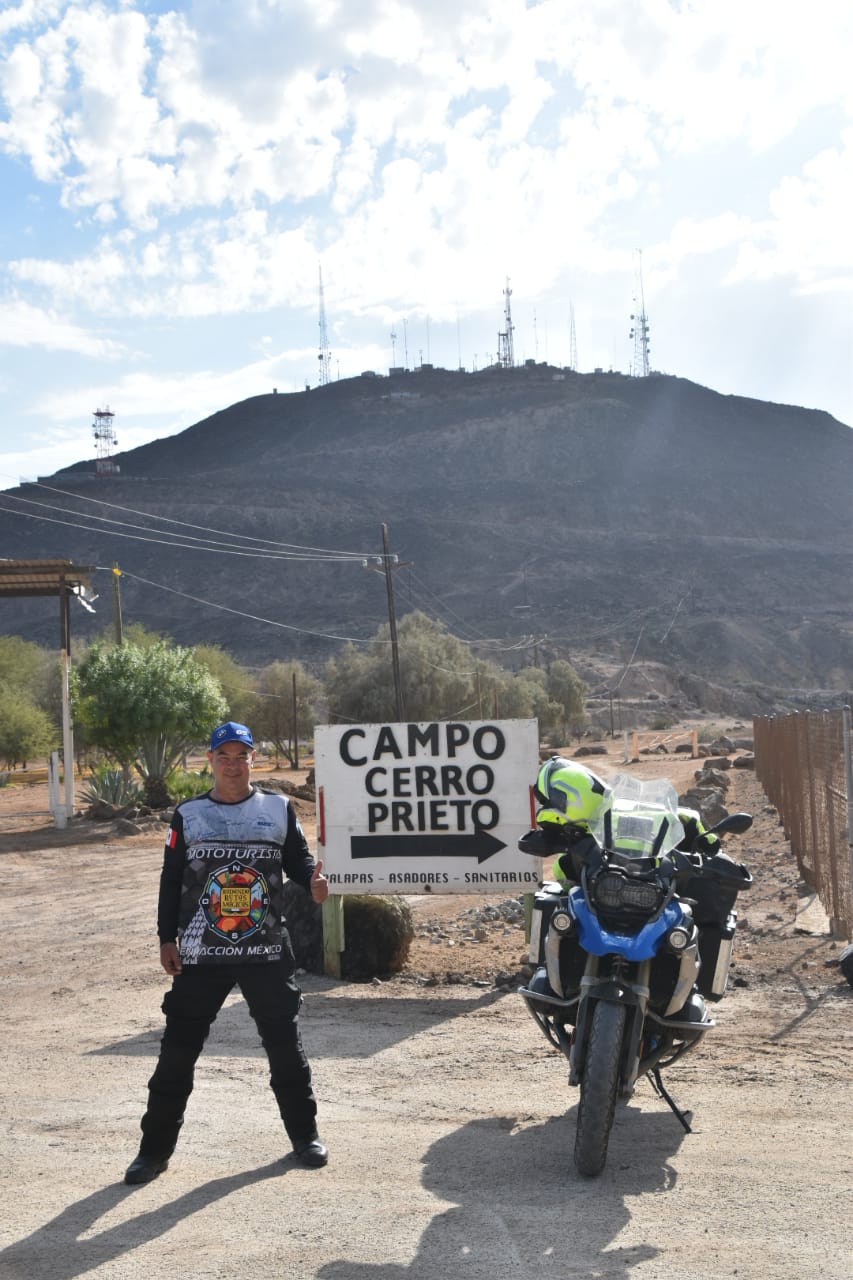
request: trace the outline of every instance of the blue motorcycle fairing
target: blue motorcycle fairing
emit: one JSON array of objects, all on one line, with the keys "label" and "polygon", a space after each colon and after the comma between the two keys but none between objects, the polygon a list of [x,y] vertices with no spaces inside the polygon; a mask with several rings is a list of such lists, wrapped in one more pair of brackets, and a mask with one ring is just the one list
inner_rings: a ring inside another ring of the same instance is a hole
[{"label": "blue motorcycle fairing", "polygon": [[569,909],[577,924],[580,945],[587,953],[599,956],[617,953],[632,961],[639,961],[652,958],[657,953],[661,939],[670,929],[684,920],[684,912],[676,899],[671,900],[659,917],[646,923],[636,934],[625,935],[605,930],[589,906],[582,889],[577,886],[571,889],[569,895]]}]

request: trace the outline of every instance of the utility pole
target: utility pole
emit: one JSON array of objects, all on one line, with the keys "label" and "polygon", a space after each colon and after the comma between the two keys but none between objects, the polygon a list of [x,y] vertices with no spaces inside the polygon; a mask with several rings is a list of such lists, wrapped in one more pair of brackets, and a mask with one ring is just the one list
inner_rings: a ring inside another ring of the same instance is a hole
[{"label": "utility pole", "polygon": [[394,599],[391,570],[392,564],[389,548],[388,531],[387,525],[383,523],[382,528],[383,552],[383,570],[385,578],[388,608],[391,643],[392,669],[394,684],[397,718],[399,724],[405,720],[400,670]]},{"label": "utility pole", "polygon": [[61,693],[63,757],[63,774],[65,797],[65,814],[69,817],[73,817],[74,807],[74,769],[73,734],[70,710],[70,700],[69,679],[71,650],[70,639],[70,611],[69,606],[70,594],[66,587],[65,579],[61,578],[60,607]]},{"label": "utility pole", "polygon": [[382,534],[383,552],[381,556],[374,557],[362,561],[363,567],[382,574],[385,578],[391,645],[392,671],[395,697],[395,703],[398,722],[403,723],[405,716],[399,660],[399,653],[392,576],[392,570],[413,563],[409,561],[400,562],[398,556],[390,554],[387,524],[383,524],[381,528]]},{"label": "utility pole", "polygon": [[293,747],[292,766],[295,770],[299,768],[299,747],[298,730],[297,707],[297,684],[296,671],[292,671],[292,711],[293,733]]},{"label": "utility pole", "polygon": [[121,610],[120,587],[119,580],[121,573],[118,564],[114,562],[112,570],[113,578],[113,614],[115,641],[118,646],[122,646],[123,640],[122,617]]}]

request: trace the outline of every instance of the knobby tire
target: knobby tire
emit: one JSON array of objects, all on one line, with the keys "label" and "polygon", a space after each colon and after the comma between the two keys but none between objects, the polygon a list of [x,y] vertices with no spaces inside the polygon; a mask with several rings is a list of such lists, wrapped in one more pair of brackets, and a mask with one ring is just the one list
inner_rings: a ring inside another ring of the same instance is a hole
[{"label": "knobby tire", "polygon": [[574,1152],[575,1165],[582,1176],[596,1177],[604,1169],[620,1079],[620,1063],[626,1016],[625,1005],[599,1001],[594,1010],[581,1084]]}]

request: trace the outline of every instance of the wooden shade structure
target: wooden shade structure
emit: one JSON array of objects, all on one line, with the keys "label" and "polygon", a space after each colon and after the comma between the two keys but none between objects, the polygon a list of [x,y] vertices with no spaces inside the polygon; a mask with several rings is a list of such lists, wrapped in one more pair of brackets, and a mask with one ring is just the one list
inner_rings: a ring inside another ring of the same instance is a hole
[{"label": "wooden shade structure", "polygon": [[62,684],[62,725],[65,808],[67,815],[73,812],[74,788],[73,738],[69,707],[68,684],[70,653],[70,600],[74,595],[90,608],[89,601],[96,598],[89,575],[95,571],[96,566],[79,566],[68,560],[8,560],[0,560],[0,598],[17,598],[43,596],[58,597],[60,602],[60,641]]}]

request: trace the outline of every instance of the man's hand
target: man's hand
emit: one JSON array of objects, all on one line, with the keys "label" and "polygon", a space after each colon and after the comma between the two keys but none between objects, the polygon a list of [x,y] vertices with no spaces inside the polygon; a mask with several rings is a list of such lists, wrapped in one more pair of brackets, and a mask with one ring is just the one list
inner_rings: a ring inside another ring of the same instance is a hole
[{"label": "man's hand", "polygon": [[329,888],[327,879],[322,873],[324,863],[320,860],[316,864],[311,876],[310,887],[311,896],[315,903],[321,904],[326,900],[329,894]]},{"label": "man's hand", "polygon": [[178,948],[175,942],[166,942],[161,945],[160,952],[160,961],[162,966],[167,974],[174,976],[182,972],[182,966],[179,953]]}]

